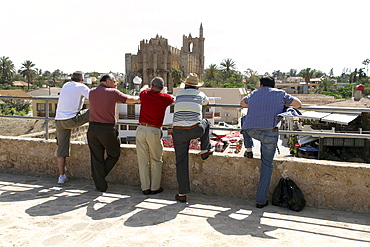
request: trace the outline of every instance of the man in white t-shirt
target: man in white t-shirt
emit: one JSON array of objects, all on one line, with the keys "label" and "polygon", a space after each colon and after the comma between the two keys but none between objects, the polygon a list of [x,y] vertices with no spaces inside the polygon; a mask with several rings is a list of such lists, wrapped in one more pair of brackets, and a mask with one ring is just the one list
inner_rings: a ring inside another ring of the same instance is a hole
[{"label": "man in white t-shirt", "polygon": [[81,126],[89,121],[89,109],[82,110],[84,99],[89,97],[89,88],[83,84],[84,80],[83,72],[79,71],[74,72],[70,81],[64,84],[61,90],[57,107],[55,121],[57,133],[57,159],[59,174],[58,183],[63,184],[68,181],[65,172],[66,157],[70,157],[70,143],[71,129]]}]

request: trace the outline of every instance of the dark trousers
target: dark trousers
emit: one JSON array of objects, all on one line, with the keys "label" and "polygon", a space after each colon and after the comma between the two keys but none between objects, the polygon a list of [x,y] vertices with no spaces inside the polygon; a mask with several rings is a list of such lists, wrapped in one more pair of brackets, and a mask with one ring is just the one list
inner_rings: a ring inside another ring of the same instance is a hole
[{"label": "dark trousers", "polygon": [[[120,156],[120,142],[118,136],[118,132],[114,124],[108,124],[96,123],[90,122],[89,127],[87,134],[88,142],[89,147],[91,156],[91,165],[92,177],[94,181],[96,188],[101,191],[106,191],[108,187],[107,183],[105,178],[113,168],[117,162]],[[106,158],[104,157],[106,152]]]},{"label": "dark trousers", "polygon": [[210,150],[211,146],[209,138],[209,132],[210,124],[207,119],[203,119],[201,123],[196,127],[192,129],[173,129],[173,139],[175,151],[176,159],[176,168],[179,194],[185,194],[190,192],[189,170],[189,166],[188,164],[189,160],[189,156],[188,154],[190,142],[193,139],[200,138],[201,144],[201,150]]}]

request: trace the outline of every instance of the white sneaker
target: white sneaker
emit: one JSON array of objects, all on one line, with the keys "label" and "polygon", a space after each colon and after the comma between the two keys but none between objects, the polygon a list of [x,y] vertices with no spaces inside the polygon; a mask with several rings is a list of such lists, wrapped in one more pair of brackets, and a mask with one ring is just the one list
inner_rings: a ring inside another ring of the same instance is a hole
[{"label": "white sneaker", "polygon": [[68,179],[65,174],[64,175],[60,175],[58,179],[58,184],[63,184],[69,181],[68,180]]}]

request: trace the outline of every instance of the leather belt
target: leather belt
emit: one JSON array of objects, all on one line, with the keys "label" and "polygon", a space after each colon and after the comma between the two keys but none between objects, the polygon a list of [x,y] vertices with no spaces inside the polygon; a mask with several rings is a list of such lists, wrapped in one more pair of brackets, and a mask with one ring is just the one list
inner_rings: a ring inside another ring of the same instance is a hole
[{"label": "leather belt", "polygon": [[200,124],[198,123],[196,124],[195,124],[191,126],[173,126],[173,129],[192,129],[198,126]]},{"label": "leather belt", "polygon": [[153,127],[157,128],[161,128],[161,126],[157,126],[146,123],[139,123],[139,125]]},{"label": "leather belt", "polygon": [[272,129],[272,132],[277,132],[278,130],[278,128],[276,127]]}]

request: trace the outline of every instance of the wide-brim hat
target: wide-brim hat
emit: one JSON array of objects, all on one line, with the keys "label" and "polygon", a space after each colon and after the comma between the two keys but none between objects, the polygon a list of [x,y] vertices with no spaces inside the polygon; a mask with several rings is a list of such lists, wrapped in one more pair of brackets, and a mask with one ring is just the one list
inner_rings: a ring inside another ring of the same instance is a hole
[{"label": "wide-brim hat", "polygon": [[200,81],[197,75],[198,74],[192,73],[190,73],[186,79],[186,80],[183,81],[184,84],[191,86],[199,87],[203,85],[205,83],[202,81]]}]

